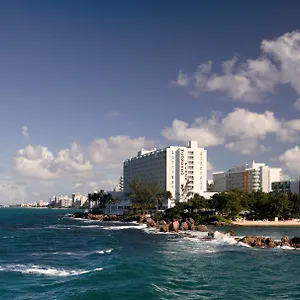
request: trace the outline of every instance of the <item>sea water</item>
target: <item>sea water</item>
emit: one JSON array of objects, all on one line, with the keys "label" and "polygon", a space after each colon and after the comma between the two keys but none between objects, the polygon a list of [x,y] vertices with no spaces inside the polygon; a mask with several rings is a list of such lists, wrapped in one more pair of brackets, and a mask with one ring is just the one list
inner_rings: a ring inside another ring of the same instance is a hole
[{"label": "sea water", "polygon": [[[197,237],[183,238],[175,234],[159,234],[154,231],[133,223],[89,221],[69,218],[69,210],[41,209],[10,209],[2,208],[0,214],[0,299],[26,300],[31,299],[72,299],[76,300],[103,299],[240,299],[300,299],[300,251],[288,248],[264,249],[251,248],[236,242],[232,237],[216,232],[214,241],[202,241],[208,233],[197,233]],[[234,229],[239,236],[250,235],[262,235],[280,239],[283,235],[300,236],[300,228],[290,227],[247,228],[235,227]]]}]

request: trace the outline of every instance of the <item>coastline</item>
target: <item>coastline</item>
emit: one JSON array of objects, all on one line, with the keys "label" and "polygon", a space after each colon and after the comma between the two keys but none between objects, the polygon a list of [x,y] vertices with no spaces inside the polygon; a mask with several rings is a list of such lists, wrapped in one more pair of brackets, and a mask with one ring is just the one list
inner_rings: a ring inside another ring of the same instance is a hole
[{"label": "coastline", "polygon": [[237,226],[252,227],[256,226],[256,227],[279,226],[287,226],[285,227],[292,226],[300,226],[300,221],[291,220],[277,221],[248,221],[244,220],[246,221],[233,221],[233,224]]}]

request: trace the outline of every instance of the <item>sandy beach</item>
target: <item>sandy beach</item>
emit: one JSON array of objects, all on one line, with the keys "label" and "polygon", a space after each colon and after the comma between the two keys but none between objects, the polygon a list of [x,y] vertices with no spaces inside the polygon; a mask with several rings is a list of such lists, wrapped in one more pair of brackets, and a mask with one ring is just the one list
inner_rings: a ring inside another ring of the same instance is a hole
[{"label": "sandy beach", "polygon": [[241,226],[300,226],[300,221],[292,220],[287,220],[283,221],[236,221],[232,222],[236,225]]}]

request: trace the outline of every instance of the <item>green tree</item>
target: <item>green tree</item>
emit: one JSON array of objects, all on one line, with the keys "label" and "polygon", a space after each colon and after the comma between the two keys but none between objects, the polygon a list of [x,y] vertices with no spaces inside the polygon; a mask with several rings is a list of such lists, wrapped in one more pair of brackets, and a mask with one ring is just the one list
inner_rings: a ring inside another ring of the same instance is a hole
[{"label": "green tree", "polygon": [[157,209],[159,204],[163,198],[171,196],[171,193],[163,191],[163,190],[157,182],[149,181],[144,181],[138,178],[137,178],[128,183],[131,189],[131,192],[129,196],[132,201],[131,209],[135,210],[140,211],[144,214],[151,209]]}]

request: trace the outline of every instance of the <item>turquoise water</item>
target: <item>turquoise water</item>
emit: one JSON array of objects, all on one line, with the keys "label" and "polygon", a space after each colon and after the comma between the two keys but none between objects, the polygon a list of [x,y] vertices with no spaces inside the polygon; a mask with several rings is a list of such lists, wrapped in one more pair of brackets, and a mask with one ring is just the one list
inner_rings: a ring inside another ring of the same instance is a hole
[{"label": "turquoise water", "polygon": [[[202,241],[198,238],[188,239],[169,234],[157,234],[134,224],[110,223],[69,219],[66,215],[71,211],[63,210],[33,209],[0,209],[0,299],[75,299],[108,299],[272,299],[300,299],[300,251],[284,249],[255,249],[237,245],[234,239],[217,233],[215,241]],[[300,236],[299,228],[234,228],[239,235],[258,234],[280,238],[284,235]]]}]

